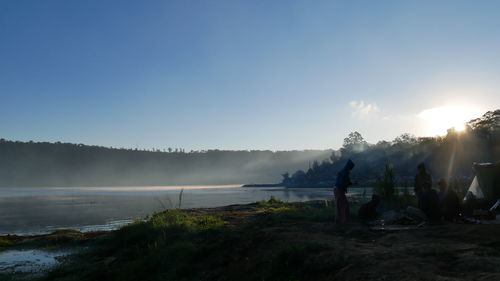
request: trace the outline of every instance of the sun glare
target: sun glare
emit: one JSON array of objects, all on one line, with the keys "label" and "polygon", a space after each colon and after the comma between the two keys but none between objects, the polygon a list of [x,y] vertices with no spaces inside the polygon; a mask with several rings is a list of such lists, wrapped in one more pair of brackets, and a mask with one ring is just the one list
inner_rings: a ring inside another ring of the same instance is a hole
[{"label": "sun glare", "polygon": [[465,131],[466,126],[464,125],[466,124],[460,124],[462,125],[457,125],[453,127],[455,130],[455,131],[460,132]]},{"label": "sun glare", "polygon": [[418,114],[418,117],[424,120],[426,134],[431,136],[440,135],[445,135],[448,129],[452,128],[459,132],[464,131],[466,122],[472,119],[480,116],[481,111],[475,108],[467,106],[448,105],[446,106],[437,107],[425,110]]}]

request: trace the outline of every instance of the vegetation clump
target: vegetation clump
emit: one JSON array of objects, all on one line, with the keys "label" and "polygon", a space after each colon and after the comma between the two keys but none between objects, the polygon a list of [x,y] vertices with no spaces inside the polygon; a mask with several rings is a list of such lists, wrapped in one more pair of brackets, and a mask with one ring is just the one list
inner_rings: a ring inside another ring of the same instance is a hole
[{"label": "vegetation clump", "polygon": [[392,168],[391,168],[389,164],[386,164],[383,172],[382,175],[377,176],[377,178],[375,184],[374,192],[376,193],[383,198],[388,199],[393,199],[395,195],[395,189],[396,185],[394,172]]},{"label": "vegetation clump", "polygon": [[3,247],[8,246],[12,244],[12,241],[3,237],[0,237],[0,247]]}]

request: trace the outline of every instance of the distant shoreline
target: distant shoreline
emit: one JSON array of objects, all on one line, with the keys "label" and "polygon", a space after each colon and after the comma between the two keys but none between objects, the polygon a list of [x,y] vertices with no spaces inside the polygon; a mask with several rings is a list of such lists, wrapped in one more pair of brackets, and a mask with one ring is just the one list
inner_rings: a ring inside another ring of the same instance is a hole
[{"label": "distant shoreline", "polygon": [[294,188],[326,188],[333,187],[332,185],[322,184],[318,184],[298,185],[287,185],[280,183],[276,184],[270,183],[264,183],[260,184],[245,184],[241,186],[244,187],[275,187]]},{"label": "distant shoreline", "polygon": [[264,183],[260,184],[245,184],[240,187],[287,187],[282,184],[275,184],[267,183]]}]

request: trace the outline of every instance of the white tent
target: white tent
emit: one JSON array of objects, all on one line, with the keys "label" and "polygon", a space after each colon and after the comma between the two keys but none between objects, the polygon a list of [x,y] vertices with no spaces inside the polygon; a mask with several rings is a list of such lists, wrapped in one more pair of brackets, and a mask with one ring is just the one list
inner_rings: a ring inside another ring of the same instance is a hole
[{"label": "white tent", "polygon": [[468,190],[466,198],[472,194],[476,198],[494,202],[500,199],[500,162],[495,163],[474,163],[473,167],[476,172],[476,175]]}]

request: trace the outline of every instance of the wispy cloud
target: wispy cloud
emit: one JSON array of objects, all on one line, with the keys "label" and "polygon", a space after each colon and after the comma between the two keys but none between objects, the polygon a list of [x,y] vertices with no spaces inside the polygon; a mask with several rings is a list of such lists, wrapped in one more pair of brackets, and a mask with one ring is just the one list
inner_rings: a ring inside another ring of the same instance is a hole
[{"label": "wispy cloud", "polygon": [[349,104],[352,110],[351,116],[358,119],[366,119],[373,115],[374,114],[380,111],[380,108],[374,103],[365,103],[365,102],[361,100],[362,101],[351,101]]}]

